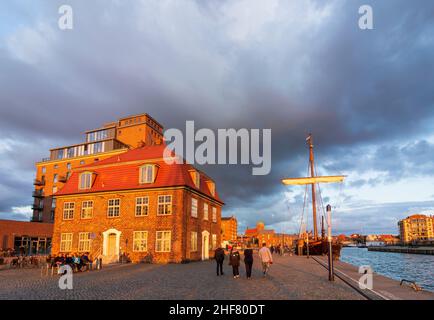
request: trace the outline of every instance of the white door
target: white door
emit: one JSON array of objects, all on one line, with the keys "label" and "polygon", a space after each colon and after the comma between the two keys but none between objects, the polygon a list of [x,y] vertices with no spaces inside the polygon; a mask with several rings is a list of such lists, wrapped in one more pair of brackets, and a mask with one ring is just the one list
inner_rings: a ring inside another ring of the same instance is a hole
[{"label": "white door", "polygon": [[117,242],[117,235],[113,233],[110,233],[108,237],[108,242],[107,255],[109,256],[113,256],[117,254],[116,252]]},{"label": "white door", "polygon": [[103,263],[108,263],[117,262],[119,257],[120,244],[120,240],[121,232],[115,229],[110,229],[104,232],[103,233],[103,248],[102,252],[103,256]]}]

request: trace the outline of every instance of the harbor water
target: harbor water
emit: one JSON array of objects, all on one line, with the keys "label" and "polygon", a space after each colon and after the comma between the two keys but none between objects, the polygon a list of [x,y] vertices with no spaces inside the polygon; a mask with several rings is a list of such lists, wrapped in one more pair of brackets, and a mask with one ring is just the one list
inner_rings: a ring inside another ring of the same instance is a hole
[{"label": "harbor water", "polygon": [[347,247],[343,247],[341,253],[341,261],[357,266],[370,265],[374,272],[399,281],[403,279],[414,281],[425,290],[434,292],[434,255],[411,254],[369,251],[365,248]]}]

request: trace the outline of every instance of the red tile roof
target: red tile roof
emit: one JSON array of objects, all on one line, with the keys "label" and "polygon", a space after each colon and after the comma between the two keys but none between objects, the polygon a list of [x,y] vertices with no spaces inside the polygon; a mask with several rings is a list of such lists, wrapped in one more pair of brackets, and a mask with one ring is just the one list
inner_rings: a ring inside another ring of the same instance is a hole
[{"label": "red tile roof", "polygon": [[396,236],[389,234],[385,234],[383,235],[379,235],[379,238],[386,239],[392,239],[396,238]]},{"label": "red tile roof", "polygon": [[408,216],[407,219],[421,219],[428,218],[430,217],[422,214],[413,214],[415,215]]},{"label": "red tile roof", "polygon": [[[70,177],[63,187],[54,195],[56,196],[87,193],[141,189],[186,186],[202,193],[211,198],[223,203],[215,190],[215,197],[211,193],[208,187],[207,181],[212,181],[209,177],[189,164],[167,164],[163,158],[163,152],[166,145],[159,145],[155,146],[147,146],[129,151],[88,165],[84,165],[75,169]],[[139,172],[140,166],[146,163],[152,163],[158,166],[156,178],[154,183],[141,184],[139,181]],[[79,190],[79,178],[80,172],[89,171],[95,174],[95,178],[92,185],[91,189],[83,190]],[[189,171],[193,169],[200,172],[200,189],[196,188]]]},{"label": "red tile roof", "polygon": [[245,234],[245,235],[252,234],[257,234],[257,228],[253,228],[255,229],[246,229]]}]

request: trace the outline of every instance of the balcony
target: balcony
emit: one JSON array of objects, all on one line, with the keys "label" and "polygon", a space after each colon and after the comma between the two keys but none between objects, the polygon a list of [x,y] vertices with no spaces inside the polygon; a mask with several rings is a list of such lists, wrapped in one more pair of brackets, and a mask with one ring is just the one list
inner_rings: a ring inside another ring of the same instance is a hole
[{"label": "balcony", "polygon": [[45,181],[44,180],[36,179],[34,181],[34,185],[39,186],[43,186],[45,185]]},{"label": "balcony", "polygon": [[32,210],[37,211],[42,211],[44,207],[43,206],[42,204],[33,203],[32,208]]},{"label": "balcony", "polygon": [[38,190],[34,190],[32,193],[32,196],[36,198],[42,198],[44,197],[44,193],[42,189]]}]

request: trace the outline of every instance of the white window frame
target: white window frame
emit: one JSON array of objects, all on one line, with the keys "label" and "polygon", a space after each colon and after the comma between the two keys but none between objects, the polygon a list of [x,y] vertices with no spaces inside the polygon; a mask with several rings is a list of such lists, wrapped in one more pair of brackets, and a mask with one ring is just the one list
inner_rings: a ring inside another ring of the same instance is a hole
[{"label": "white window frame", "polygon": [[[80,214],[81,219],[91,219],[93,216],[93,201],[91,200],[84,200],[86,201],[82,201],[81,210],[81,216]],[[89,205],[90,203],[90,207]],[[90,211],[90,215],[89,213]]]},{"label": "white window frame", "polygon": [[154,164],[148,164],[141,166],[139,172],[139,178],[140,184],[152,183],[155,181],[156,173],[156,165]]},{"label": "white window frame", "polygon": [[156,239],[155,252],[171,252],[171,231],[165,230],[161,230],[163,231],[156,231]]},{"label": "white window frame", "polygon": [[91,188],[92,186],[93,174],[90,172],[82,172],[84,173],[80,173],[79,180],[79,189],[82,190],[86,190]]},{"label": "white window frame", "polygon": [[78,252],[90,252],[91,250],[91,233],[89,232],[81,232],[79,233]]},{"label": "white window frame", "polygon": [[190,251],[193,252],[197,252],[198,250],[198,233],[194,231],[191,232],[190,243]]},{"label": "white window frame", "polygon": [[144,196],[140,197],[136,197],[135,212],[135,216],[138,217],[148,216],[149,212],[149,196]]},{"label": "white window frame", "polygon": [[208,188],[212,196],[215,196],[215,183],[211,181],[209,181],[207,182]]},{"label": "white window frame", "polygon": [[[120,198],[114,198],[108,200],[107,211],[107,217],[110,218],[116,218],[120,216],[120,208],[121,202]],[[118,213],[115,215],[116,211]]]},{"label": "white window frame", "polygon": [[73,233],[61,233],[60,236],[60,252],[71,252],[72,250]]},{"label": "white window frame", "polygon": [[216,207],[212,207],[212,220],[215,224],[217,221],[217,209]]},{"label": "white window frame", "polygon": [[208,221],[209,219],[209,207],[208,203],[204,202],[203,213],[203,219]]},{"label": "white window frame", "polygon": [[212,234],[212,238],[211,236],[212,242],[212,246],[211,244],[212,250],[215,250],[217,247],[217,234]]},{"label": "white window frame", "polygon": [[63,220],[73,220],[74,216],[75,206],[75,202],[64,202],[63,207]]},{"label": "white window frame", "polygon": [[148,250],[148,231],[134,231],[133,234],[133,252],[147,252]]},{"label": "white window frame", "polygon": [[157,215],[162,216],[171,215],[172,213],[172,195],[158,195],[157,214]]},{"label": "white window frame", "polygon": [[200,189],[200,174],[197,170],[193,169],[192,169],[188,171],[190,171],[190,176],[196,188]]},{"label": "white window frame", "polygon": [[191,197],[191,216],[195,218],[199,217],[198,216],[198,199],[194,197]]},{"label": "white window frame", "polygon": [[200,188],[200,173],[196,171],[195,176],[195,186],[198,188]]}]

